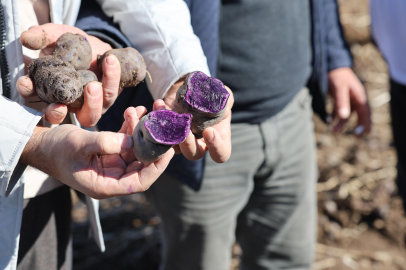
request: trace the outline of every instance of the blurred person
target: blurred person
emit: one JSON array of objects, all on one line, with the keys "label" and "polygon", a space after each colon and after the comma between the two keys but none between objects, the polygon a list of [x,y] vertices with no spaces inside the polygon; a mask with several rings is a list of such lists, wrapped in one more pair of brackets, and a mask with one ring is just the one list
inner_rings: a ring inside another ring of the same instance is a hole
[{"label": "blurred person", "polygon": [[[224,270],[230,267],[232,245],[237,241],[242,248],[241,269],[308,269],[313,261],[314,246],[316,239],[316,191],[317,169],[311,106],[325,122],[334,123],[333,132],[341,131],[353,111],[358,118],[355,134],[359,138],[370,131],[370,112],[364,88],[351,69],[352,63],[350,53],[344,41],[336,0],[251,1],[239,0],[224,0],[219,11],[219,1],[186,1],[191,11],[193,29],[200,39],[203,47],[208,44],[205,51],[211,55],[219,43],[217,77],[233,90],[235,101],[232,112],[232,152],[228,161],[221,165],[208,158],[203,161],[191,162],[176,156],[157,182],[146,193],[156,208],[162,221],[163,244],[161,269],[197,269]],[[327,91],[334,98],[334,111],[331,118],[326,112],[324,102]],[[165,106],[170,107],[176,87],[164,96]],[[209,24],[210,18],[215,21],[220,13],[219,26]],[[218,31],[218,39],[211,34]]]},{"label": "blurred person", "polygon": [[[111,29],[95,24],[91,37],[74,26],[81,3],[69,1],[49,5],[48,1],[14,1],[9,4],[3,4],[0,18],[3,32],[2,44],[6,46],[1,61],[2,84],[0,102],[0,163],[2,167],[0,182],[0,214],[1,218],[0,227],[0,265],[2,269],[15,269],[18,264],[19,269],[71,269],[70,232],[70,192],[61,182],[95,198],[103,198],[134,193],[146,190],[162,172],[173,155],[173,149],[154,164],[141,164],[133,158],[131,133],[136,122],[145,112],[144,108],[131,109],[125,113],[126,119],[119,134],[90,132],[71,125],[58,126],[52,129],[41,125],[42,112],[25,106],[28,99],[36,95],[32,81],[24,74],[24,64],[40,54],[22,50],[20,43],[33,50],[40,50],[41,55],[50,54],[54,43],[59,36],[66,32],[81,33],[89,39],[93,49],[93,68],[96,56],[117,45],[119,38],[114,32],[109,36]],[[166,91],[188,71],[207,70],[207,65],[200,46],[191,46],[194,50],[181,51],[188,57],[173,64],[170,58],[183,47],[178,45],[184,36],[170,34],[164,27],[151,29],[147,26],[163,23],[173,27],[180,19],[188,20],[187,8],[181,0],[157,1],[145,5],[141,1],[123,2],[129,17],[134,16],[133,23],[138,23],[139,32],[130,33],[130,37],[141,43],[140,47],[149,66],[149,72],[158,79],[153,88],[157,95]],[[85,88],[85,103],[72,119],[76,125],[92,126],[113,103],[120,91],[118,87],[120,70],[117,60],[114,56],[103,64],[102,86],[97,83],[89,83]],[[231,151],[227,146],[229,139],[226,120],[221,128],[208,130],[207,134],[219,134],[217,138],[206,145],[189,143],[180,150],[195,156],[197,146],[204,150],[210,148],[214,154]],[[97,211],[99,202],[87,196],[92,233],[100,249],[104,248]],[[51,104],[42,109],[49,124],[60,124],[72,109],[60,104]],[[183,30],[181,34],[187,36],[185,46],[199,44],[190,27]],[[107,1],[99,1],[105,13],[114,14],[114,5]],[[172,15],[147,17],[152,14],[166,12],[167,4],[178,17]],[[32,170],[31,174],[24,173],[27,164],[47,174]],[[160,41],[161,47],[155,38],[162,36],[170,36],[170,42]],[[41,24],[22,33],[25,26]],[[37,44],[36,40],[45,40],[45,44]],[[29,184],[25,190],[24,182]]]},{"label": "blurred person", "polygon": [[406,143],[403,141],[406,136],[406,127],[403,120],[406,118],[406,34],[403,27],[406,23],[406,19],[404,15],[406,11],[406,2],[401,0],[383,1],[371,0],[370,4],[372,36],[387,63],[389,69],[390,83],[390,93],[391,97],[390,101],[393,137],[398,159],[397,168],[397,185],[399,194],[402,198],[404,207],[406,210]]}]

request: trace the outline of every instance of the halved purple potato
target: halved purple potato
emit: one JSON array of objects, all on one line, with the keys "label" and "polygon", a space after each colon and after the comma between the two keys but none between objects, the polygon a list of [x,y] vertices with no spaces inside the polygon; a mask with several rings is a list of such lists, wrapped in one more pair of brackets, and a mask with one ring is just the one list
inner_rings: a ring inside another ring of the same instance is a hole
[{"label": "halved purple potato", "polygon": [[79,78],[79,74],[75,70],[72,65],[52,56],[45,56],[34,60],[28,67],[29,72],[29,76],[33,82],[38,96],[41,100],[47,103],[62,103],[66,105],[70,105],[80,97],[83,93],[83,88]]},{"label": "halved purple potato", "polygon": [[136,49],[129,47],[125,48],[119,49],[113,49],[106,52],[102,55],[97,55],[97,64],[100,71],[102,72],[102,64],[105,57],[111,54],[115,55],[119,61],[121,69],[120,84],[120,88],[135,86],[142,81],[143,81],[146,75],[146,64],[143,58],[139,52]]},{"label": "halved purple potato", "polygon": [[[95,73],[89,70],[78,70],[77,72],[79,75],[81,84],[82,84],[83,89],[85,89],[86,84],[92,81],[98,81],[98,79]],[[81,108],[84,102],[84,93],[82,93],[82,94],[76,101],[69,105],[76,108]]]},{"label": "halved purple potato", "polygon": [[191,127],[193,134],[198,138],[202,138],[202,133],[205,128],[210,127],[218,123],[223,117],[225,113],[228,99],[230,95],[221,81],[215,78],[210,77],[199,71],[195,71],[188,75],[184,83],[177,92],[173,110],[179,113],[191,113],[193,117]]},{"label": "halved purple potato", "polygon": [[74,66],[75,70],[85,70],[89,68],[92,60],[92,49],[86,37],[82,35],[70,33],[69,32],[62,35],[57,39],[52,55],[57,58],[69,63]]},{"label": "halved purple potato", "polygon": [[134,152],[135,156],[140,162],[151,163],[157,160],[170,149],[173,145],[177,145],[185,140],[190,131],[191,120],[192,116],[189,114],[179,114],[173,111],[167,110],[159,110],[157,111],[153,111],[141,118],[141,119],[135,128],[132,135],[134,142]]}]

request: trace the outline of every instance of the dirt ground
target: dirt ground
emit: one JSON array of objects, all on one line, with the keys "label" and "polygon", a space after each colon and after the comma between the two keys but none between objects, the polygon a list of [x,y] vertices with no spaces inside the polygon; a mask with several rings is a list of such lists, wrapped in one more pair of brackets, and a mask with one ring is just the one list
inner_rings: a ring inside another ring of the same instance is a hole
[{"label": "dirt ground", "polygon": [[[351,135],[357,121],[352,117],[344,133],[332,135],[329,128],[315,116],[315,139],[317,144],[319,169],[319,183],[317,184],[319,217],[318,222],[318,243],[315,250],[315,261],[311,270],[333,269],[338,270],[379,270],[406,269],[406,251],[405,247],[406,223],[401,199],[396,194],[396,158],[391,135],[387,67],[376,47],[371,43],[370,30],[370,19],[367,0],[339,0],[340,8],[340,17],[348,43],[354,56],[354,70],[366,87],[372,111],[373,128],[369,136],[362,139],[356,139]],[[102,200],[100,213],[106,244],[106,252],[102,254],[98,252],[95,243],[87,238],[89,228],[84,205],[78,201],[74,204],[73,217],[75,221],[73,225],[74,269],[158,269],[160,252],[159,219],[150,205],[141,193],[130,196],[106,200]],[[238,269],[241,251],[236,244],[233,249],[232,269]],[[328,105],[331,111],[332,105],[330,100]]]}]

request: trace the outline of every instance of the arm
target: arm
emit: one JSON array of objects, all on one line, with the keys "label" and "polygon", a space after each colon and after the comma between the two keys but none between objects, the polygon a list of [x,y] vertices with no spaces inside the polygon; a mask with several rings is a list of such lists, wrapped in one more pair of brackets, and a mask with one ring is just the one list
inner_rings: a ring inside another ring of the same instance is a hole
[{"label": "arm", "polygon": [[181,0],[164,0],[152,1],[136,0],[132,1],[118,0],[98,0],[103,10],[108,16],[113,17],[114,22],[119,24],[121,30],[135,48],[140,51],[145,60],[153,81],[146,79],[148,87],[154,99],[159,99],[164,98],[166,92],[181,78],[193,71],[199,70],[209,75],[209,71],[206,59],[201,47],[200,42],[198,37],[194,35],[190,22],[190,14],[186,4]]},{"label": "arm", "polygon": [[334,108],[333,117],[337,117],[339,120],[337,124],[334,128],[335,132],[341,131],[353,111],[357,114],[358,118],[357,126],[354,131],[356,136],[361,136],[368,133],[371,125],[370,114],[370,110],[365,90],[362,84],[351,69],[352,63],[350,52],[347,45],[344,40],[342,28],[339,19],[338,8],[336,0],[325,0],[323,9],[326,26],[327,59],[328,71],[329,93],[334,97]]},{"label": "arm", "polygon": [[20,105],[1,96],[0,97],[0,179],[0,196],[7,197],[25,169],[25,165],[22,165],[19,161],[22,152],[33,133],[34,128],[41,119],[42,113],[30,108]]},{"label": "arm", "polygon": [[[182,0],[168,0],[148,1],[140,0],[134,1],[114,0],[98,0],[104,12],[109,16],[113,17],[114,22],[119,24],[122,32],[126,35],[134,47],[140,51],[146,62],[153,81],[146,79],[148,87],[154,99],[164,98],[165,104],[157,104],[155,108],[165,107],[171,110],[174,95],[188,73],[198,70],[210,75],[204,54],[198,37],[194,35],[191,25],[191,20],[188,8]],[[232,91],[227,107],[227,113],[220,123],[211,128],[207,128],[203,133],[203,139],[196,139],[191,132],[186,140],[178,148],[189,160],[196,160],[202,158],[207,149],[215,162],[225,162],[231,154],[231,134],[230,130],[231,114],[231,108],[233,103]]]}]

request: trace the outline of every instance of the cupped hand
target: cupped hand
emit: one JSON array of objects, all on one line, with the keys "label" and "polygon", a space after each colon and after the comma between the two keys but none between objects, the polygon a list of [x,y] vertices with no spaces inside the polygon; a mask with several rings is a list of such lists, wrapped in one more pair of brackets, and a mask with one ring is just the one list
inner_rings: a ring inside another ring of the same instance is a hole
[{"label": "cupped hand", "polygon": [[147,164],[141,163],[130,157],[133,145],[132,137],[129,133],[131,128],[136,125],[139,119],[145,112],[145,108],[138,107],[131,111],[127,119],[131,121],[123,124],[122,133],[102,132],[92,132],[84,130],[72,125],[63,125],[51,129],[37,126],[32,137],[27,144],[20,159],[22,163],[28,164],[52,176],[71,187],[84,193],[94,198],[99,199],[142,192],[148,189],[152,184],[164,171],[174,154],[175,150],[171,149],[156,162]]},{"label": "cupped hand", "polygon": [[[71,26],[49,23],[39,26],[34,26],[20,35],[20,43],[27,48],[34,50],[41,50],[40,56],[51,55],[56,41],[60,36],[67,32],[84,35],[87,38],[92,48],[92,62],[89,70],[95,72],[102,84],[95,82],[91,82],[87,84],[84,90],[84,103],[81,109],[54,103],[48,106],[44,111],[46,119],[52,124],[58,124],[62,122],[68,112],[75,112],[78,120],[82,125],[87,127],[96,125],[101,116],[114,102],[122,89],[119,88],[120,74],[120,65],[116,57],[113,55],[106,57],[102,65],[103,75],[99,70],[97,66],[97,55],[102,54],[111,48],[111,46],[95,37],[87,35],[84,31]],[[27,76],[23,76],[18,79],[16,85],[18,92],[25,98],[36,96],[35,88],[31,79]]]},{"label": "cupped hand", "polygon": [[347,67],[343,67],[330,71],[328,75],[329,83],[329,92],[334,99],[334,105],[333,118],[339,118],[338,122],[333,129],[334,132],[338,132],[342,130],[349,118],[352,112],[356,113],[358,118],[357,122],[357,126],[354,130],[355,135],[358,137],[369,133],[371,128],[371,114],[365,89],[359,80],[351,69]]},{"label": "cupped hand", "polygon": [[[177,153],[183,152],[182,153],[188,160],[197,160],[203,157],[207,150],[214,162],[221,163],[226,162],[229,158],[231,154],[231,109],[234,103],[234,99],[232,91],[226,86],[227,90],[230,94],[227,104],[225,115],[221,121],[212,127],[206,128],[203,132],[203,138],[198,139],[190,132],[185,141],[174,147]],[[176,82],[166,94],[164,100],[158,100],[154,102],[154,111],[163,108],[172,109],[175,101],[177,91],[184,81],[183,79]]]}]

